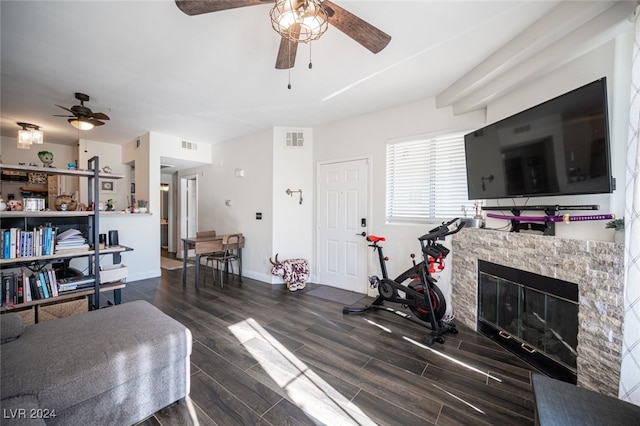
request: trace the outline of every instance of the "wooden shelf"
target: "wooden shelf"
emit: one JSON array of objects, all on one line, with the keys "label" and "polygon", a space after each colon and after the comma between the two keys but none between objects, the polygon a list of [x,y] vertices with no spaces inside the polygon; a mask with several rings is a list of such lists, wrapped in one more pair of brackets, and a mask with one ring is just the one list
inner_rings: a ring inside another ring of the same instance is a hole
[{"label": "wooden shelf", "polygon": [[[49,168],[38,166],[14,165],[0,164],[0,170],[7,170],[42,173],[61,175],[71,176],[94,177],[94,170],[89,170],[62,169],[60,168]],[[118,179],[123,179],[124,175],[103,172],[99,172],[99,178]]]},{"label": "wooden shelf", "polygon": [[[7,312],[44,304],[60,302],[71,299],[77,298],[80,296],[94,295],[95,291],[94,287],[85,288],[76,290],[72,290],[65,292],[61,295],[42,299],[33,300],[28,302],[7,306],[0,307],[0,312]],[[126,284],[121,282],[104,284],[100,285],[100,293],[125,288]]]},{"label": "wooden shelf", "polygon": [[[4,266],[6,265],[27,263],[43,261],[48,261],[60,259],[91,256],[95,254],[95,250],[76,251],[70,250],[68,251],[63,251],[45,256],[37,256],[14,258],[4,259],[0,259],[0,265]],[[100,255],[107,254],[120,253],[133,250],[132,248],[124,246],[113,246],[98,250]]]},{"label": "wooden shelf", "polygon": [[42,218],[50,217],[54,218],[67,217],[86,217],[94,215],[94,211],[89,210],[87,211],[58,211],[54,210],[38,211],[26,211],[4,211],[0,212],[0,218],[21,218],[44,217]]},{"label": "wooden shelf", "polygon": [[38,187],[24,186],[19,188],[22,191],[29,192],[44,193],[48,193],[48,188],[44,187]]}]

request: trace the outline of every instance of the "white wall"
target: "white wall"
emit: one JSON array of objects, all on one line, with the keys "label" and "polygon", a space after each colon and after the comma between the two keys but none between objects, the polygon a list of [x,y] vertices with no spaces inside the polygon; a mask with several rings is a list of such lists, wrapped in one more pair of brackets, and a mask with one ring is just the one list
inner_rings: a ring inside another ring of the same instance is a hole
[{"label": "white wall", "polygon": [[[273,136],[271,131],[266,131],[218,144],[212,146],[212,165],[183,171],[180,175],[198,174],[198,230],[214,230],[219,234],[242,232],[245,237],[245,249],[243,249],[243,275],[266,282],[271,282],[269,258],[272,254],[273,200]],[[244,177],[236,177],[236,169],[244,169]],[[262,220],[256,220],[256,212],[262,212]],[[230,207],[225,204],[225,200],[230,200]]]},{"label": "white wall", "polygon": [[[427,232],[434,225],[404,224],[385,224],[386,149],[385,141],[415,135],[434,135],[471,130],[481,126],[486,121],[483,110],[454,117],[451,108],[435,108],[435,99],[431,98],[420,101],[334,123],[314,129],[314,159],[315,163],[352,158],[370,156],[371,162],[370,202],[372,215],[369,219],[367,232],[386,237],[384,248],[385,254],[391,258],[387,265],[390,277],[396,276],[412,265],[409,254],[414,253],[419,256],[419,248],[417,237]],[[372,254],[369,259],[369,274],[380,275],[377,257]],[[314,245],[317,234],[313,231]]]},{"label": "white wall", "polygon": [[[12,164],[16,164],[23,163],[27,165],[34,162],[37,166],[42,166],[42,162],[39,159],[37,153],[45,150],[54,153],[54,160],[53,165],[57,168],[67,168],[68,162],[74,162],[78,159],[77,154],[77,145],[73,144],[72,146],[47,143],[45,131],[45,142],[41,145],[32,145],[31,149],[26,150],[17,148],[17,136],[18,126],[16,126],[16,137],[1,136],[0,153],[3,163]],[[86,168],[85,164],[81,167]]]},{"label": "white wall", "polygon": [[[629,105],[630,63],[631,57],[632,33],[628,32],[536,80],[518,90],[514,91],[491,103],[487,109],[487,124],[494,122],[603,77],[607,77],[607,84],[609,111],[609,125],[610,131],[613,175],[617,182],[617,189],[611,194],[581,195],[561,197],[541,197],[513,200],[507,199],[490,201],[486,205],[522,205],[526,203],[541,205],[572,205],[595,204],[601,206],[598,212],[572,212],[576,214],[612,213],[621,218],[624,212],[624,192],[627,128]],[[613,241],[613,231],[604,227],[605,222],[597,221],[556,224],[556,235],[560,237],[588,240]],[[487,227],[495,227],[504,226],[505,221],[487,219]]]},{"label": "white wall", "polygon": [[[291,128],[275,127],[273,131],[273,208],[272,255],[279,254],[278,259],[283,260],[293,258],[306,258],[310,263],[311,271],[315,271],[313,255],[312,239],[313,231],[313,207],[315,203],[315,192],[313,168],[313,130],[309,128]],[[302,132],[304,136],[303,146],[295,148],[285,146],[285,135],[287,131],[294,132]],[[299,203],[300,193],[285,194],[287,189],[295,191],[302,190],[303,203]],[[271,282],[282,283],[282,278],[273,276]]]},{"label": "white wall", "polygon": [[[86,169],[89,159],[97,156],[99,163],[98,165],[101,170],[108,166],[113,174],[121,175],[125,178],[113,180],[115,192],[108,192],[100,191],[99,196],[100,201],[105,202],[111,198],[114,202],[114,208],[119,211],[124,210],[129,206],[130,180],[130,168],[122,163],[122,146],[95,141],[86,140],[78,148],[77,158],[78,156],[81,167]],[[79,198],[82,202],[87,203],[87,180],[83,178],[80,182]]]}]

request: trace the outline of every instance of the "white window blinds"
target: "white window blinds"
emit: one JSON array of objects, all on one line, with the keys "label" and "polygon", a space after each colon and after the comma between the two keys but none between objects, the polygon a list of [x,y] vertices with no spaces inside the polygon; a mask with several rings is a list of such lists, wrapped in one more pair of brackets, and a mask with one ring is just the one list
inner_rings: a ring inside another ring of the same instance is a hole
[{"label": "white window blinds", "polygon": [[388,142],[387,147],[386,214],[386,222],[427,222],[433,219],[448,219],[461,216],[461,206],[468,205],[464,141],[464,134],[453,134],[440,137]]}]

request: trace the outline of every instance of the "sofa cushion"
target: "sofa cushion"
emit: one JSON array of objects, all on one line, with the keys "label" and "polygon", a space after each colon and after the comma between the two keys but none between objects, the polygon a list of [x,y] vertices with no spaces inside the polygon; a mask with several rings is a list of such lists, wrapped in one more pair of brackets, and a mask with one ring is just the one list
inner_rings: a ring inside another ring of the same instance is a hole
[{"label": "sofa cushion", "polygon": [[565,426],[569,425],[590,426],[613,425],[628,425],[637,424],[640,419],[640,406],[612,397],[538,374],[533,374],[532,380],[535,402],[537,425],[544,426]]},{"label": "sofa cushion", "polygon": [[24,326],[22,318],[19,314],[15,313],[9,313],[0,315],[0,345],[5,343],[16,339],[23,334],[24,330]]},{"label": "sofa cushion", "polygon": [[191,352],[191,334],[187,328],[145,301],[136,301],[34,325],[27,328],[21,338],[2,345],[2,356],[0,394],[4,397],[23,394],[35,394],[42,406],[59,411],[112,389],[139,375],[149,373],[176,362],[187,362]]}]

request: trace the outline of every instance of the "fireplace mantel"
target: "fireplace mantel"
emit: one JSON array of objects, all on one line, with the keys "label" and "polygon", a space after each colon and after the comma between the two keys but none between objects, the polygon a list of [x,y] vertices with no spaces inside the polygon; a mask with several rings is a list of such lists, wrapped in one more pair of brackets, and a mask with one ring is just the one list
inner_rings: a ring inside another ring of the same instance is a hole
[{"label": "fireplace mantel", "polygon": [[624,310],[623,299],[624,289],[623,246],[609,242],[577,240],[523,233],[513,233],[484,229],[464,229],[452,238],[452,303],[456,319],[473,329],[477,328],[477,298],[478,259],[578,284],[579,293],[577,382],[579,386],[617,397],[620,372]]}]

